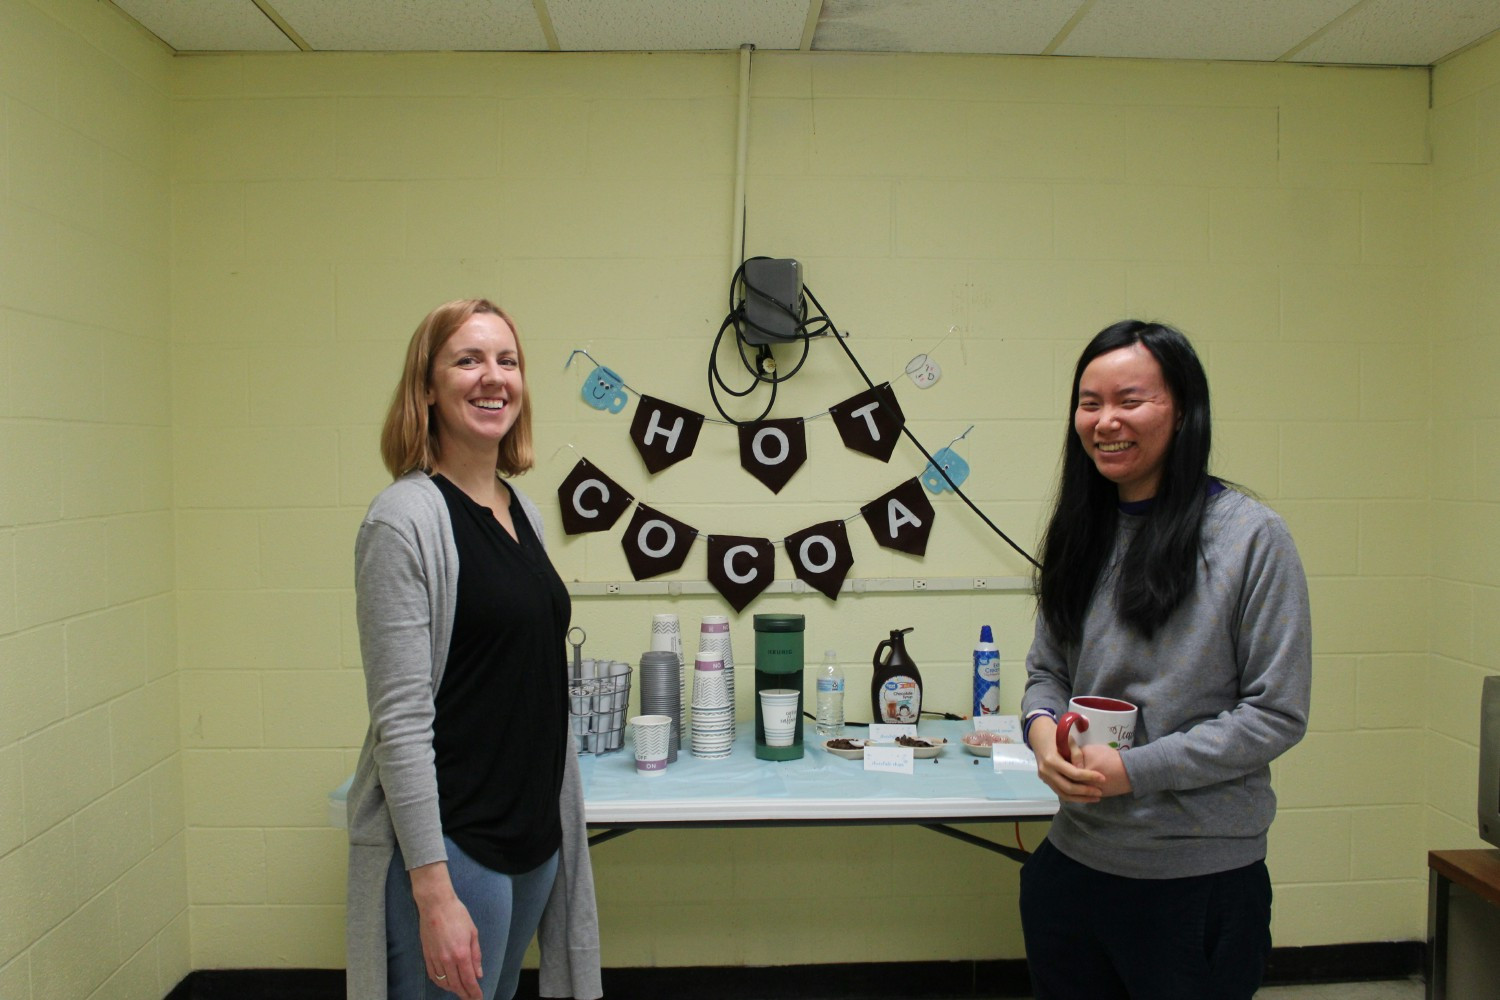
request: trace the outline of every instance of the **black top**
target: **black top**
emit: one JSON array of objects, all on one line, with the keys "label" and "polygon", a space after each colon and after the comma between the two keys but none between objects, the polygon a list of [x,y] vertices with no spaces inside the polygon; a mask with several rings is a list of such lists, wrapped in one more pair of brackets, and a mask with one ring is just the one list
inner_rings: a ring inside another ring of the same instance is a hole
[{"label": "black top", "polygon": [[517,537],[512,539],[487,507],[479,505],[440,474],[431,476],[448,506],[459,563],[455,618],[444,676],[437,692],[434,743],[442,831],[480,864],[504,874],[522,874],[545,862],[562,844],[559,799],[569,736],[567,705],[565,639],[571,612],[570,598],[512,490],[509,510]]}]

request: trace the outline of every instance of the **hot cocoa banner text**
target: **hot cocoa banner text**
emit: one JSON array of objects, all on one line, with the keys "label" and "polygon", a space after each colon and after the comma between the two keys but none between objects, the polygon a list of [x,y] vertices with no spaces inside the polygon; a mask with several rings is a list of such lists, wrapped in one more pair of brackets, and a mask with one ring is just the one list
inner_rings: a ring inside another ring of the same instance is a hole
[{"label": "hot cocoa banner text", "polygon": [[[637,507],[621,540],[630,570],[637,581],[680,569],[699,532],[696,528],[638,501],[589,460],[581,459],[557,489],[564,529],[569,534],[610,530],[633,501]],[[774,543],[768,539],[729,535],[707,535],[708,580],[737,611],[742,610],[775,579]],[[924,555],[935,512],[918,479],[912,478],[861,507],[859,512],[879,545],[920,556]],[[816,524],[791,534],[782,540],[796,577],[834,600],[854,561],[844,521],[833,520]]]},{"label": "hot cocoa banner text", "polygon": [[[630,428],[630,436],[648,471],[653,475],[693,455],[705,417],[699,413],[649,395],[641,394]],[[777,494],[808,459],[804,420],[798,418],[757,421],[738,425],[741,467]],[[889,383],[883,383],[828,408],[844,446],[889,463],[905,419]]]}]

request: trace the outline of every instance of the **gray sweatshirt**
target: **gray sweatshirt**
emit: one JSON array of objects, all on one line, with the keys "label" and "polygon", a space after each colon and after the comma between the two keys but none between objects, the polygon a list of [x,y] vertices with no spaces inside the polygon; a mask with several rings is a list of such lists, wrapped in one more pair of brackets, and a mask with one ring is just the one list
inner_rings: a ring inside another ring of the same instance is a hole
[{"label": "gray sweatshirt", "polygon": [[[408,868],[446,859],[439,814],[432,736],[433,698],[440,685],[452,632],[459,566],[445,500],[426,474],[410,473],[377,495],[360,529],[356,546],[357,615],[371,721],[348,797],[349,854],[347,935],[348,1000],[386,1000],[385,877],[398,839]],[[597,917],[577,753],[568,752],[560,798],[563,835],[557,877],[539,927],[541,996],[590,999],[602,996]],[[539,515],[533,503],[517,490],[517,496],[538,538],[543,537]]]},{"label": "gray sweatshirt", "polygon": [[1307,723],[1311,676],[1311,628],[1306,580],[1295,547],[1281,518],[1259,502],[1230,489],[1209,498],[1203,528],[1195,590],[1149,642],[1117,619],[1112,598],[1119,558],[1144,518],[1121,514],[1118,536],[1086,616],[1081,644],[1067,648],[1055,640],[1038,614],[1022,711],[1048,707],[1061,714],[1074,694],[1121,698],[1140,706],[1134,747],[1121,755],[1134,792],[1092,804],[1064,803],[1047,836],[1066,855],[1099,871],[1136,878],[1175,878],[1225,871],[1265,858],[1267,831],[1276,811],[1268,763],[1301,740]]}]

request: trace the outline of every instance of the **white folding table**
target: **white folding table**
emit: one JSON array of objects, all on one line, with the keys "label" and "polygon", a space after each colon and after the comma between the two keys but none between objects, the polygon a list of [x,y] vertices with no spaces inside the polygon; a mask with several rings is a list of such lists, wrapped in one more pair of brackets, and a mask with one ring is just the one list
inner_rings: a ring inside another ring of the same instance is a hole
[{"label": "white folding table", "polygon": [[602,830],[589,839],[594,845],[637,829],[655,828],[914,824],[1020,861],[1028,853],[954,828],[949,824],[1049,820],[1058,810],[1058,799],[1030,770],[996,771],[990,758],[971,755],[958,744],[959,737],[971,728],[968,722],[923,721],[919,734],[950,741],[937,758],[915,761],[913,775],[866,772],[862,761],[842,758],[825,751],[811,725],[805,726],[803,759],[783,762],[761,761],[754,756],[752,724],[743,720],[732,755],[722,761],[693,758],[687,732],[677,760],[657,777],[637,776],[630,748],[610,754],[580,757],[588,825]]}]

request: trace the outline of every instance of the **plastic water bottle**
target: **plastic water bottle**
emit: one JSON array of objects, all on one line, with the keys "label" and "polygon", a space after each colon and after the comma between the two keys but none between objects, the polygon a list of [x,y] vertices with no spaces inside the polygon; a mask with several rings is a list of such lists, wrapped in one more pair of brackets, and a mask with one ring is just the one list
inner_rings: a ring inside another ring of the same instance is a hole
[{"label": "plastic water bottle", "polygon": [[844,727],[844,707],[845,677],[834,650],[827,650],[816,679],[816,732],[821,736],[839,736]]}]

